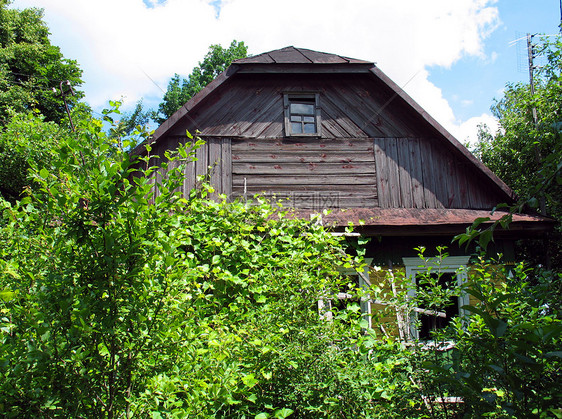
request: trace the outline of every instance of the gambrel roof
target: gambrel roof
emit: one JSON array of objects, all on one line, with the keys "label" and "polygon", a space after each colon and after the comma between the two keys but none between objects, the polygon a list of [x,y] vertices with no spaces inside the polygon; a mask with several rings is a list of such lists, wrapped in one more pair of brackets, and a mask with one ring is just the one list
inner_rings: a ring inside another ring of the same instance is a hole
[{"label": "gambrel roof", "polygon": [[306,49],[290,46],[281,49],[264,53],[235,61],[235,65],[256,64],[339,64],[360,64],[375,65],[371,62],[355,59]]},{"label": "gambrel roof", "polygon": [[[513,191],[481,162],[372,62],[290,46],[235,61],[231,66],[185,104],[156,130],[151,140],[157,148],[173,147],[174,141],[185,141],[185,129],[209,139],[209,151],[191,172],[201,174],[219,156],[226,157],[214,180],[222,176],[222,193],[235,197],[264,185],[278,186],[279,174],[284,171],[287,179],[296,172],[303,180],[303,168],[297,173],[297,162],[287,158],[290,154],[317,155],[324,148],[332,153],[319,160],[299,159],[308,165],[310,184],[318,183],[318,179],[331,177],[331,184],[344,189],[348,179],[371,179],[373,193],[344,190],[343,202],[331,216],[331,221],[338,225],[344,225],[355,218],[369,221],[375,231],[388,231],[395,226],[427,226],[418,230],[423,234],[429,228],[452,232],[486,214],[500,202],[512,203],[515,199]],[[322,92],[322,134],[317,140],[295,143],[296,139],[287,139],[283,126],[283,95],[287,92]],[[549,219],[522,214],[514,219],[519,227],[551,224]],[[338,180],[328,167],[320,165],[329,160],[333,164],[337,161],[348,161],[339,167],[339,173],[349,175]],[[359,157],[369,153],[374,169],[367,168]],[[283,191],[289,191],[294,182],[284,181]],[[285,155],[285,164],[277,164],[273,159]],[[133,153],[142,154],[145,148],[141,144]],[[314,191],[301,183],[298,190]],[[248,157],[260,154],[256,163]],[[307,217],[307,209],[300,208],[300,213]],[[322,184],[316,190],[326,190],[327,184]],[[346,212],[348,201],[354,209]]]},{"label": "gambrel roof", "polygon": [[506,200],[512,201],[514,197],[513,191],[500,179],[471,153],[455,138],[372,62],[354,59],[290,46],[285,48],[234,61],[231,66],[197,94],[175,113],[156,130],[150,142],[155,142],[169,131],[216,90],[236,74],[253,73],[315,73],[319,72],[352,73],[368,73],[388,86],[393,92],[392,100],[399,100],[416,112],[442,137],[444,142],[452,147],[493,182],[504,193]]}]

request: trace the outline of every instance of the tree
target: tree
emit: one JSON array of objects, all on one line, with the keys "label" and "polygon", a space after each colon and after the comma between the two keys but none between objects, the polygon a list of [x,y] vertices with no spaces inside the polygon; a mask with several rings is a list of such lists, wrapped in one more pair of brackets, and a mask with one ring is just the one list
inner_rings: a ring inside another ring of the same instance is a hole
[{"label": "tree", "polygon": [[[12,203],[19,199],[25,187],[31,185],[27,178],[30,159],[37,164],[46,164],[50,157],[55,143],[60,137],[68,134],[65,121],[62,127],[58,125],[67,118],[65,104],[61,95],[61,87],[64,92],[66,101],[72,111],[83,95],[80,91],[74,90],[74,96],[70,91],[81,84],[81,71],[75,61],[64,59],[58,47],[51,45],[48,37],[49,31],[42,19],[42,11],[38,9],[8,9],[9,1],[0,0],[0,195]],[[83,105],[80,113],[86,109]]]},{"label": "tree", "polygon": [[202,62],[199,62],[199,66],[195,67],[190,75],[186,80],[176,73],[169,83],[167,90],[158,108],[158,112],[154,112],[153,119],[160,124],[168,118],[192,97],[208,84],[222,72],[225,71],[234,60],[247,57],[247,47],[244,43],[233,40],[227,50],[219,45],[211,45],[207,54]]},{"label": "tree", "polygon": [[[83,94],[75,89],[82,84],[81,76],[82,72],[75,61],[64,58],[59,48],[50,43],[48,28],[42,18],[44,13],[39,9],[8,9],[9,0],[0,0],[0,124],[6,124],[11,113],[37,110],[49,121],[59,122],[66,117],[64,102],[61,96],[61,82],[68,103],[71,107]],[[74,90],[75,95],[70,94],[67,80]]]},{"label": "tree", "polygon": [[[558,37],[554,42],[542,41],[536,48],[537,54],[546,57],[547,64],[536,72],[534,94],[531,94],[530,86],[524,83],[508,84],[504,93],[504,97],[494,104],[492,111],[499,121],[500,125],[498,132],[492,134],[485,127],[480,131],[479,140],[474,153],[523,198],[526,204],[562,221],[562,178],[561,174],[562,148],[562,40]],[[553,257],[553,267],[562,268],[562,239],[560,225],[552,238],[550,252]],[[534,252],[528,248],[522,248],[526,257],[543,262],[544,248],[540,245],[540,252]],[[533,107],[538,118],[533,117]]]},{"label": "tree", "polygon": [[53,156],[53,149],[60,138],[69,134],[69,130],[65,127],[61,127],[54,122],[45,121],[45,117],[35,112],[30,112],[26,114],[20,113],[13,115],[6,125],[0,128],[0,196],[13,203],[20,199],[25,188],[30,185],[27,175],[30,167],[29,162],[31,161],[40,166],[47,164]]}]

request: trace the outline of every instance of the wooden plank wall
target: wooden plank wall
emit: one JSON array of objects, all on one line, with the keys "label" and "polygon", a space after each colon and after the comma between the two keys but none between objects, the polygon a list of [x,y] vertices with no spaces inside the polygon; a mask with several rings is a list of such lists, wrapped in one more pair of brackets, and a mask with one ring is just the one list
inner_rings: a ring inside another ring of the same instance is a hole
[{"label": "wooden plank wall", "polygon": [[377,178],[378,200],[380,208],[458,208],[481,209],[492,208],[495,204],[492,192],[487,190],[485,186],[474,173],[469,166],[450,152],[437,145],[437,141],[430,138],[374,138],[374,149]]},{"label": "wooden plank wall", "polygon": [[[211,197],[217,198],[219,194],[231,195],[232,191],[231,148],[231,141],[227,138],[207,138],[204,145],[197,149],[193,150],[193,160],[185,161],[176,160],[170,163],[168,170],[183,165],[183,183],[178,190],[188,199],[192,189],[199,187],[202,182],[198,180],[202,176],[204,177],[203,181],[211,184],[215,190]],[[166,150],[172,150],[176,149],[178,144],[190,144],[192,140],[185,136],[171,136],[159,142],[157,147],[153,148],[151,154],[158,157],[153,157],[150,161],[150,165],[155,165],[166,161],[165,154]],[[165,173],[165,169],[159,169],[151,178],[152,182],[157,184],[161,182]],[[153,188],[153,199],[159,196],[159,188]]]},{"label": "wooden plank wall", "polygon": [[[223,193],[230,199],[250,199],[256,194],[262,194],[285,202],[287,206],[304,209],[343,208],[455,208],[490,209],[496,204],[494,196],[462,160],[438,145],[430,138],[283,139],[237,139],[209,137],[203,146],[193,153],[197,159],[184,165],[184,180],[180,190],[185,198],[189,197],[190,191],[198,186],[197,177],[203,175],[215,189],[214,198]],[[190,140],[185,136],[172,136],[160,142],[151,154],[164,156],[165,150],[174,148],[176,144],[189,144]],[[164,174],[161,169],[151,178],[154,183],[160,183]],[[172,162],[171,168],[184,162]],[[155,187],[153,199],[160,193]],[[152,159],[151,164],[156,164],[156,159]]]},{"label": "wooden plank wall", "polygon": [[[227,83],[209,99],[209,103],[196,109],[165,138],[161,138],[152,153],[163,155],[164,150],[188,141],[184,130],[199,130],[207,143],[196,152],[197,161],[186,164],[184,169],[185,177],[181,190],[185,197],[196,185],[197,176],[206,175],[218,194],[225,194],[230,198],[248,198],[259,192],[289,200],[288,205],[308,209],[329,207],[350,208],[450,208],[489,209],[501,201],[491,181],[477,171],[468,160],[449,148],[443,139],[433,138],[435,134],[420,117],[405,108],[388,87],[365,75],[289,75],[243,75]],[[284,137],[282,97],[285,91],[312,91],[321,93],[320,102],[323,138],[292,139]],[[163,173],[156,173],[154,181],[159,182]]]},{"label": "wooden plank wall", "polygon": [[179,124],[174,132],[182,136],[186,129],[194,133],[196,129],[206,136],[220,136],[268,139],[272,140],[284,137],[283,120],[283,92],[321,92],[320,103],[322,119],[322,131],[325,138],[415,137],[425,135],[418,121],[406,111],[388,88],[366,74],[350,74],[271,75],[239,75],[236,80],[224,86],[203,106],[193,111],[183,124]]},{"label": "wooden plank wall", "polygon": [[232,140],[232,198],[249,199],[257,193],[285,201],[285,205],[305,209],[372,207],[377,206],[376,176],[372,141],[364,139],[330,140],[309,139],[289,140]]}]

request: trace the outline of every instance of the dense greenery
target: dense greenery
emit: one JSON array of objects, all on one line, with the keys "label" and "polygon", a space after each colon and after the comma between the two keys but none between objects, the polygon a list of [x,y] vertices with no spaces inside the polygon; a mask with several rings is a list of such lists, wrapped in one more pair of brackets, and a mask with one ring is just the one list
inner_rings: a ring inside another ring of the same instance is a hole
[{"label": "dense greenery", "polygon": [[[150,203],[151,184],[146,176],[158,168],[135,166],[121,144],[112,142],[101,131],[101,122],[83,120],[75,133],[58,140],[49,165],[33,169],[33,177],[39,187],[13,207],[4,200],[0,254],[1,295],[0,406],[6,416],[112,417],[129,415],[176,416],[284,417],[293,412],[296,416],[365,417],[376,406],[381,412],[401,406],[407,410],[417,403],[392,396],[396,392],[408,395],[414,386],[406,378],[408,363],[394,343],[378,342],[370,335],[363,335],[356,303],[329,322],[320,317],[316,308],[318,297],[332,295],[346,280],[335,269],[352,262],[342,255],[340,243],[314,222],[290,219],[264,202],[254,206],[205,200],[208,189],[193,192],[186,200],[176,190],[182,179],[181,171],[175,168],[157,187],[160,194]],[[163,162],[163,168],[173,161],[184,163],[191,155],[183,148]],[[373,360],[367,349],[378,348]]]},{"label": "dense greenery", "polygon": [[48,37],[49,33],[48,28],[42,19],[42,11],[38,9],[8,9],[9,0],[0,0],[0,125],[6,124],[12,112],[24,112],[32,110],[37,110],[49,121],[59,122],[66,116],[66,112],[60,90],[60,83],[63,82],[64,92],[69,94],[69,87],[66,82],[70,82],[77,95],[66,95],[67,102],[72,106],[83,94],[75,89],[82,84],[81,76],[82,72],[75,61],[64,58],[58,47],[51,44]]},{"label": "dense greenery", "polygon": [[[364,271],[361,257],[345,256],[350,243],[333,236],[313,220],[299,220],[277,206],[257,199],[253,204],[206,199],[213,190],[201,177],[201,187],[184,196],[178,192],[183,182],[182,169],[201,143],[194,138],[190,147],[166,154],[153,167],[150,158],[133,157],[125,151],[147,137],[133,121],[147,120],[141,104],[126,118],[119,117],[118,102],[101,120],[92,119],[85,108],[73,106],[76,132],[59,123],[64,116],[55,96],[49,108],[39,108],[37,79],[19,80],[15,76],[35,73],[9,69],[9,57],[36,57],[42,51],[57,59],[37,74],[56,80],[42,71],[59,71],[65,78],[80,77],[76,65],[63,59],[56,47],[50,46],[39,10],[9,11],[1,0],[0,113],[5,111],[0,134],[0,413],[2,417],[238,417],[261,418],[562,417],[562,276],[539,268],[531,270],[522,263],[510,268],[476,258],[463,287],[441,287],[434,267],[427,266],[427,281],[432,286],[415,290],[401,269],[372,275],[369,290],[357,288],[353,276],[344,276],[341,269]],[[520,174],[508,180],[527,193],[526,205],[544,193],[549,212],[559,217],[560,192],[559,89],[560,49],[557,42],[546,48],[551,66],[543,70],[535,98],[529,98],[523,85],[511,87],[496,108],[505,131],[482,139],[479,148],[494,170],[502,170],[508,157]],[[444,312],[452,297],[466,291],[478,300],[449,328],[433,335],[433,344],[400,339],[392,332],[399,318],[403,322],[415,318],[414,307],[429,307]],[[215,46],[189,79],[171,83],[165,103],[184,102],[233,60],[246,55],[244,44],[233,42],[228,50]],[[359,299],[368,295],[387,309],[373,311],[373,329],[366,329]],[[519,162],[533,163],[534,139],[541,138],[539,176],[529,176]],[[529,127],[528,101],[540,105],[541,124]],[[351,298],[347,304],[337,301],[336,293],[345,290]],[[1,107],[12,93],[18,97],[11,109]],[[166,177],[154,177],[155,171],[169,171]],[[445,397],[461,397],[442,403]]]},{"label": "dense greenery", "polygon": [[417,367],[414,375],[430,401],[453,396],[462,398],[462,404],[433,404],[428,407],[437,417],[455,417],[459,414],[470,417],[487,417],[518,418],[527,417],[562,418],[562,352],[560,348],[562,341],[562,275],[540,270],[534,272],[522,263],[510,268],[482,259],[476,259],[468,272],[469,281],[464,285],[455,289],[444,289],[437,285],[433,290],[436,297],[428,296],[436,310],[445,311],[447,304],[446,299],[439,299],[440,295],[466,292],[476,299],[476,305],[464,307],[469,315],[456,318],[450,328],[434,334],[434,345],[417,350],[412,356]]},{"label": "dense greenery", "polygon": [[52,155],[54,145],[58,142],[60,136],[68,135],[68,130],[62,129],[54,122],[46,122],[43,116],[32,113],[26,114],[15,114],[12,118],[4,127],[0,127],[0,195],[9,201],[14,202],[21,197],[25,187],[29,185],[27,174],[29,167],[28,161],[33,161],[41,165],[49,161]]},{"label": "dense greenery", "polygon": [[[542,41],[535,47],[536,55],[546,57],[547,64],[537,69],[534,80],[535,94],[531,95],[530,85],[521,83],[508,84],[502,99],[496,102],[492,109],[500,124],[499,132],[492,134],[485,128],[481,131],[479,141],[475,151],[482,161],[521,196],[524,203],[553,217],[562,222],[562,53],[562,40],[558,37],[554,42]],[[545,263],[544,255],[549,253],[554,267],[562,270],[562,234],[559,226],[546,252],[543,244],[533,244],[522,248],[522,257],[532,260],[536,263]],[[533,117],[533,107],[536,111],[537,121]],[[538,252],[532,248],[540,248]]]},{"label": "dense greenery", "polygon": [[[327,321],[317,307],[319,297],[327,301],[344,288],[359,299],[363,294],[337,268],[361,267],[361,260],[343,255],[344,244],[313,221],[298,220],[263,201],[253,205],[206,200],[210,187],[192,191],[187,200],[177,190],[182,181],[182,165],[191,158],[192,150],[182,148],[162,160],[161,166],[147,167],[148,158],[135,163],[124,150],[129,146],[102,133],[102,122],[81,118],[77,131],[53,141],[53,156],[46,165],[33,165],[32,176],[38,186],[14,206],[3,200],[0,243],[0,410],[8,417],[340,417],[452,417],[452,411],[485,412],[497,417],[522,417],[527,410],[546,417],[560,417],[560,335],[560,278],[544,274],[541,288],[526,287],[527,270],[517,267],[511,279],[499,268],[485,264],[473,270],[467,291],[481,300],[470,317],[456,323],[445,339],[454,337],[458,343],[449,362],[436,351],[421,350],[378,331],[379,313],[374,312],[374,329],[365,332],[358,302],[332,309],[332,321]],[[372,283],[371,298],[384,299],[407,316],[419,302],[408,298],[406,280],[398,297],[387,297],[384,284]],[[172,168],[156,187],[160,193],[154,198],[148,176],[161,168]],[[460,396],[466,401],[458,408],[438,402],[439,397]],[[432,306],[439,311],[447,300],[436,286]]]},{"label": "dense greenery", "polygon": [[[33,161],[37,164],[44,164],[49,160],[55,144],[60,137],[68,134],[65,105],[60,91],[61,83],[70,109],[74,109],[78,99],[84,95],[77,88],[82,82],[80,78],[82,73],[75,61],[65,59],[58,48],[49,42],[49,31],[42,19],[42,11],[37,9],[8,9],[9,1],[0,0],[0,196],[12,202],[20,198],[24,188],[30,185],[27,177],[28,161]],[[67,80],[73,88],[75,95],[71,95]],[[63,128],[58,127],[62,122]]]},{"label": "dense greenery", "polygon": [[153,118],[157,123],[162,123],[174,113],[192,97],[218,76],[222,72],[226,70],[233,61],[247,56],[247,47],[244,43],[233,40],[229,47],[225,49],[219,45],[211,45],[207,54],[199,65],[192,70],[192,72],[186,80],[176,73],[169,83],[167,90],[158,108],[158,112],[154,113]]}]

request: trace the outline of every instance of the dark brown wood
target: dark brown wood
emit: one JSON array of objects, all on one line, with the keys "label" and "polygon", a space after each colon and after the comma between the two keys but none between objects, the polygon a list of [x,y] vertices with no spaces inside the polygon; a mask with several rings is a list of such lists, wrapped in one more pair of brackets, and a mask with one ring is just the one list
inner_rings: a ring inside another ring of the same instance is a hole
[{"label": "dark brown wood", "polygon": [[409,140],[410,173],[412,185],[412,190],[413,208],[423,208],[427,207],[425,202],[424,185],[422,166],[422,159],[420,145],[420,140],[416,138],[413,138]]},{"label": "dark brown wood", "polygon": [[221,151],[222,155],[221,159],[223,176],[222,177],[221,193],[227,196],[227,197],[231,197],[232,193],[232,158],[231,139],[223,139]]},{"label": "dark brown wood", "polygon": [[[213,200],[223,193],[231,199],[249,199],[256,194],[264,194],[272,199],[281,199],[289,206],[314,211],[324,208],[350,209],[348,220],[352,220],[356,210],[384,210],[377,216],[388,216],[394,211],[412,211],[413,229],[428,234],[431,218],[450,210],[489,210],[500,202],[511,201],[512,192],[395,84],[370,63],[339,56],[290,47],[239,61],[184,106],[156,131],[152,152],[165,161],[164,152],[180,143],[191,144],[185,133],[199,130],[206,143],[193,153],[198,160],[184,162],[184,182],[180,189],[186,197],[198,185],[197,177],[202,176],[214,186]],[[314,94],[319,115],[318,135],[309,137],[289,137],[284,123],[283,94]],[[370,220],[371,226],[386,234],[399,231],[398,224],[386,225]],[[151,182],[158,184],[167,174],[165,167],[153,174]],[[398,223],[409,226],[408,217],[399,217]],[[181,162],[172,162],[168,169],[176,168]],[[146,152],[141,145],[133,154]],[[159,197],[155,187],[152,199]]]},{"label": "dark brown wood", "polygon": [[433,159],[433,153],[430,141],[424,140],[419,140],[419,147],[421,158],[423,182],[424,208],[445,208],[438,197],[437,186],[437,179],[434,170],[436,164]]},{"label": "dark brown wood", "polygon": [[398,169],[399,181],[398,183],[400,191],[400,207],[409,208],[413,208],[412,191],[412,187],[410,163],[409,142],[409,138],[398,138],[396,141],[396,146],[398,154]]}]

